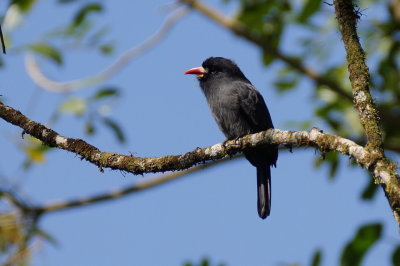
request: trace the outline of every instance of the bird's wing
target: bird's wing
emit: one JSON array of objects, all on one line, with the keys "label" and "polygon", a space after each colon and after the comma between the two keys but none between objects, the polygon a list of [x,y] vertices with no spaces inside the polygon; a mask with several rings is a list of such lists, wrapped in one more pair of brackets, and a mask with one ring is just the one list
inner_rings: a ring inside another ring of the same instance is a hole
[{"label": "bird's wing", "polygon": [[240,106],[240,110],[246,120],[254,131],[252,133],[269,129],[269,128],[273,128],[272,120],[268,109],[262,96],[255,87],[246,82],[240,81],[234,86],[236,88],[234,93],[237,94],[239,101]]}]

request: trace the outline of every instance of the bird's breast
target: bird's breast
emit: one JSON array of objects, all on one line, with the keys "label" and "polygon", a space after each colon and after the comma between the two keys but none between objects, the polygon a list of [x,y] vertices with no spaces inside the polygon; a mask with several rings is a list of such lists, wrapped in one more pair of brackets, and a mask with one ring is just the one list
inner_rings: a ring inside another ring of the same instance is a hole
[{"label": "bird's breast", "polygon": [[241,112],[239,104],[235,103],[234,101],[230,101],[228,96],[228,98],[213,98],[208,102],[213,116],[217,124],[222,132],[223,132],[227,139],[233,139],[251,133],[251,129],[246,120]]}]

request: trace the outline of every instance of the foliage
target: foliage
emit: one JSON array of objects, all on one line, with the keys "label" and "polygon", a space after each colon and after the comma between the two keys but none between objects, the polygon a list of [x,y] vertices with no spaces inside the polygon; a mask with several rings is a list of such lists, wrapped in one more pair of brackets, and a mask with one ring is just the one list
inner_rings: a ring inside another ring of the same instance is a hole
[{"label": "foliage", "polygon": [[183,266],[210,266],[214,265],[219,266],[224,266],[226,265],[221,263],[217,264],[212,264],[210,260],[211,259],[209,259],[205,257],[201,259],[199,263],[187,262],[184,263]]},{"label": "foliage", "polygon": [[40,54],[54,62],[60,65],[62,64],[62,58],[61,54],[57,49],[52,46],[48,44],[38,43],[34,44],[31,44],[27,46],[27,49],[32,50],[32,51],[38,53],[36,54]]},{"label": "foliage", "polygon": [[311,266],[317,266],[321,265],[322,257],[323,257],[322,253],[323,254],[321,250],[319,249],[317,250],[316,250],[312,258]]},{"label": "foliage", "polygon": [[361,265],[362,260],[366,253],[371,247],[375,243],[380,239],[382,230],[382,225],[378,223],[372,224],[365,225],[359,228],[354,237],[345,247],[342,253],[341,258],[341,265],[345,266],[349,265]]}]

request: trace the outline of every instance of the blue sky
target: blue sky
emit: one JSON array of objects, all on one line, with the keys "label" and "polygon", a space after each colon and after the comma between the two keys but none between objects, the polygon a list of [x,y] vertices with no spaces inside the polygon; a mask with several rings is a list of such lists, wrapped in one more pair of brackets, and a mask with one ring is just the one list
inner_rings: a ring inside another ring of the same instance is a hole
[{"label": "blue sky", "polygon": [[[328,180],[326,168],[316,170],[312,163],[319,154],[313,149],[297,149],[292,153],[280,152],[278,167],[272,171],[272,214],[267,220],[260,220],[256,210],[256,182],[255,169],[243,158],[189,176],[172,183],[108,203],[51,214],[42,219],[41,226],[59,242],[56,246],[46,243],[35,252],[33,265],[143,265],[180,265],[186,260],[197,262],[206,255],[215,263],[223,262],[229,265],[277,265],[281,263],[293,263],[308,264],[315,249],[322,248],[324,265],[337,265],[339,251],[361,223],[385,222],[383,240],[371,250],[364,265],[389,265],[389,255],[394,245],[398,230],[381,189],[377,199],[370,203],[360,201],[358,195],[367,183],[366,171],[358,168],[350,168],[350,162],[344,156],[336,180]],[[128,139],[126,146],[118,144],[112,134],[104,129],[94,137],[87,138],[83,133],[83,121],[70,116],[64,116],[53,128],[63,135],[85,139],[102,150],[151,157],[182,153],[217,143],[224,140],[211,116],[204,98],[194,77],[182,75],[186,69],[200,65],[208,56],[223,56],[235,60],[249,79],[263,94],[277,128],[299,130],[286,125],[288,121],[302,121],[313,117],[315,101],[312,97],[312,82],[303,82],[301,89],[286,95],[278,95],[272,86],[274,72],[262,66],[259,51],[245,41],[236,37],[195,13],[191,13],[179,22],[162,43],[130,64],[105,84],[121,87],[123,96],[114,107],[111,116],[121,124]],[[0,159],[0,174],[13,182],[19,179],[21,193],[27,198],[37,203],[86,195],[128,185],[152,175],[136,176],[108,170],[102,173],[94,166],[65,151],[51,151],[44,164],[34,166],[28,173],[18,169],[24,157],[16,145],[21,130],[2,122],[0,144],[7,153],[7,158]],[[142,1],[138,4],[126,0],[117,4],[108,1],[100,23],[111,26],[110,38],[117,41],[116,55],[141,42],[159,28],[167,15],[160,10],[166,3],[162,1]],[[11,49],[6,58],[6,68],[0,72],[0,90],[8,105],[20,110],[36,121],[45,123],[66,95],[53,94],[36,87],[25,73],[22,54],[14,55]],[[72,5],[58,6],[52,1],[39,1],[22,27],[12,32],[13,45],[18,46],[37,40],[38,36],[57,26],[66,25],[78,6]],[[97,73],[113,61],[114,57],[102,57],[90,51],[68,53],[64,67],[58,68],[43,60],[39,60],[44,71],[56,80],[69,80]],[[235,4],[222,5],[217,1],[207,1],[226,13],[232,13]],[[97,86],[68,95],[92,96]],[[324,125],[316,122],[315,126],[324,129]],[[336,42],[341,45],[339,35]]]}]

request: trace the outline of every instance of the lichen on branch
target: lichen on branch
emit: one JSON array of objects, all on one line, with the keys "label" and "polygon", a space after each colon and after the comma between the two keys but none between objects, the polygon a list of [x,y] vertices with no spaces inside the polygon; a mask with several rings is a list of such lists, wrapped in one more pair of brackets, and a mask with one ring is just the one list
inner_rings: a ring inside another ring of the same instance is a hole
[{"label": "lichen on branch", "polygon": [[358,111],[362,125],[368,138],[367,149],[371,149],[383,156],[383,143],[382,134],[379,122],[380,120],[379,114],[370,92],[369,86],[370,82],[370,76],[368,67],[366,64],[366,58],[365,53],[361,46],[357,32],[357,22],[360,17],[360,13],[356,8],[352,1],[344,0],[334,0],[335,11],[346,52],[348,65],[349,77],[352,86],[353,100],[355,109]]},{"label": "lichen on branch", "polygon": [[316,147],[323,151],[336,151],[346,155],[349,155],[356,159],[358,163],[367,168],[371,165],[370,157],[366,153],[363,147],[350,140],[335,136],[323,133],[314,127],[311,131],[287,131],[276,129],[271,129],[267,131],[245,136],[235,140],[231,140],[208,147],[204,148],[199,148],[181,155],[171,155],[155,158],[143,158],[109,152],[104,152],[83,140],[65,137],[41,124],[31,120],[18,111],[4,104],[0,104],[0,117],[9,122],[23,129],[23,132],[28,134],[42,141],[44,145],[58,148],[75,153],[84,159],[102,168],[108,168],[121,170],[135,174],[152,173],[187,169],[197,164],[220,159],[230,156],[247,149],[262,145],[275,144],[279,144],[295,146],[311,146]]},{"label": "lichen on branch", "polygon": [[382,131],[380,124],[380,117],[369,88],[370,80],[369,70],[366,61],[365,53],[360,43],[357,33],[357,23],[360,18],[360,13],[352,1],[346,0],[334,0],[335,12],[341,34],[346,52],[346,56],[348,64],[349,77],[352,88],[354,106],[358,113],[368,141],[365,149],[369,155],[374,160],[374,164],[367,168],[373,175],[377,183],[381,183],[396,220],[400,225],[400,183],[398,174],[396,172],[396,165],[388,160],[384,154]]}]

